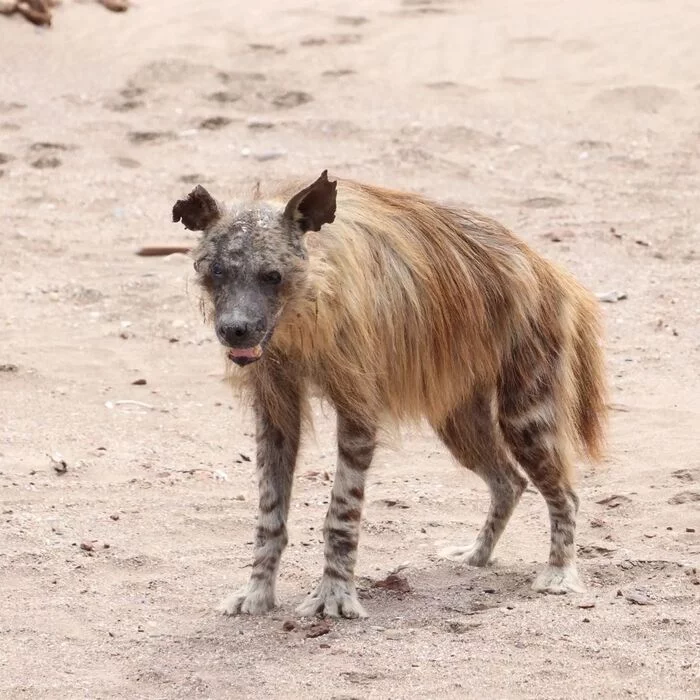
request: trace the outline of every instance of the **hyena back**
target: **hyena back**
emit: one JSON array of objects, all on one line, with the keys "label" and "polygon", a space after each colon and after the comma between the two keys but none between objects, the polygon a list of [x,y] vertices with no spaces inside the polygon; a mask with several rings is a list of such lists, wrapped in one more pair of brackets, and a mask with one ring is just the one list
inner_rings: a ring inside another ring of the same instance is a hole
[{"label": "hyena back", "polygon": [[573,278],[536,254],[501,225],[474,212],[447,208],[413,195],[343,180],[329,181],[326,172],[307,188],[283,190],[263,200],[258,192],[248,201],[226,208],[199,186],[173,207],[173,219],[204,233],[194,253],[195,265],[218,336],[236,370],[237,378],[252,399],[256,418],[259,507],[253,567],[247,586],[224,601],[222,608],[228,614],[265,612],[274,606],[277,570],[287,539],[287,521],[295,462],[312,386],[335,406],[338,417],[338,463],[324,528],[325,564],[320,583],[298,609],[302,615],[364,616],[354,585],[354,570],[366,479],[381,424],[427,419],[455,458],[484,479],[492,497],[487,518],[473,545],[445,549],[444,557],[477,566],[486,565],[527,483],[524,472],[547,500],[551,525],[550,562],[532,584],[537,591],[559,593],[583,589],[576,571],[574,538],[578,499],[574,491],[572,459],[577,451],[596,460],[602,451],[605,416],[605,387],[596,301]]}]

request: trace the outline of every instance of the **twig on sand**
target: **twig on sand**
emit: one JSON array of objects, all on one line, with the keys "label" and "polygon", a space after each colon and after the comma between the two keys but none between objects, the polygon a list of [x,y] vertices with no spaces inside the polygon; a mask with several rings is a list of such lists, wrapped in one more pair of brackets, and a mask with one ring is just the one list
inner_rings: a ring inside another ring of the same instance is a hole
[{"label": "twig on sand", "polygon": [[98,0],[98,2],[108,9],[115,12],[122,12],[126,11],[129,7],[129,0]]},{"label": "twig on sand", "polygon": [[133,406],[147,409],[148,410],[156,410],[156,407],[150,404],[140,401],[127,399],[125,400],[109,401],[105,402],[105,406],[110,409],[119,406]]},{"label": "twig on sand", "polygon": [[139,256],[147,257],[160,256],[165,256],[177,253],[186,254],[191,251],[191,246],[170,246],[164,245],[162,246],[149,246],[139,249],[136,254]]}]

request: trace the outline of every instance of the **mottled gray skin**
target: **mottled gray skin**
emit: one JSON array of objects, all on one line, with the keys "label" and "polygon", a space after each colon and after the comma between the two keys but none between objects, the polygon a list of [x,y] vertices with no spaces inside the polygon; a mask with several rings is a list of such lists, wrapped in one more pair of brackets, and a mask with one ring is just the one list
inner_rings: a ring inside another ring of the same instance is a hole
[{"label": "mottled gray skin", "polygon": [[216,332],[221,343],[230,348],[251,348],[265,342],[271,335],[287,295],[298,286],[305,272],[305,254],[301,232],[294,222],[286,220],[283,210],[277,210],[268,204],[260,202],[253,207],[226,212],[208,228],[206,235],[195,252],[195,266],[200,282],[206,289],[213,307]]}]

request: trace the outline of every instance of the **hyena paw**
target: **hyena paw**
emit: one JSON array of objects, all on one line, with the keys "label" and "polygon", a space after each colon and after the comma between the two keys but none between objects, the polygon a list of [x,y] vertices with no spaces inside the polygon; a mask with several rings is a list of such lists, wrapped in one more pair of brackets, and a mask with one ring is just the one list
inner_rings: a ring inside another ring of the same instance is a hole
[{"label": "hyena paw", "polygon": [[355,618],[365,618],[367,614],[357,598],[357,594],[353,584],[344,581],[330,580],[324,578],[315,590],[297,607],[297,612],[300,616],[309,617],[320,615],[332,617]]},{"label": "hyena paw", "polygon": [[532,586],[533,590],[544,593],[556,594],[575,593],[582,593],[586,590],[578,575],[575,565],[571,564],[563,567],[549,566],[541,572],[536,578]]},{"label": "hyena paw", "polygon": [[263,614],[271,610],[275,606],[274,593],[270,588],[265,587],[255,587],[250,585],[245,588],[238,591],[225,598],[219,605],[218,610],[226,615],[251,614],[255,615],[259,614]]},{"label": "hyena paw", "polygon": [[441,558],[478,567],[483,567],[487,565],[490,559],[491,551],[482,546],[477,542],[470,545],[460,546],[451,546],[443,548],[437,555]]}]

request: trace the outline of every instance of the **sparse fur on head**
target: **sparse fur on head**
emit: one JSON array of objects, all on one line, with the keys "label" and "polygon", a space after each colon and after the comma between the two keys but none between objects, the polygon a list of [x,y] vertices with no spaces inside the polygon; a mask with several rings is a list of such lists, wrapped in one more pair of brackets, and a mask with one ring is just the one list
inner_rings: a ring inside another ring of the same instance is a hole
[{"label": "sparse fur on head", "polygon": [[[575,589],[577,582],[565,578],[572,564],[574,493],[570,455],[578,450],[597,460],[602,452],[605,417],[605,386],[597,304],[593,297],[568,274],[544,259],[497,222],[471,211],[446,208],[418,196],[345,180],[329,181],[325,173],[307,188],[289,187],[262,200],[259,189],[251,201],[225,209],[200,187],[175,205],[173,218],[205,232],[194,254],[198,277],[211,304],[218,335],[234,362],[248,365],[235,373],[242,386],[253,397],[258,423],[262,507],[265,477],[284,452],[269,446],[269,431],[296,442],[311,387],[335,405],[339,415],[339,464],[336,482],[350,483],[359,450],[371,454],[379,425],[427,419],[460,462],[481,474],[489,485],[497,512],[485,525],[477,560],[487,559],[522,489],[521,467],[546,497],[553,522],[550,568],[564,571],[562,588]],[[331,526],[350,499],[348,485],[335,488],[327,522],[326,572],[316,595],[326,607],[338,604],[338,595],[354,596],[348,585],[355,559],[339,556],[338,531],[356,543],[355,518],[339,518],[345,525]],[[275,492],[282,511],[276,514],[275,525],[284,529],[289,496]],[[555,544],[560,519],[566,522],[571,533]],[[344,593],[332,588],[330,570],[345,584]],[[294,469],[296,447],[286,455],[285,469]],[[249,591],[233,606],[243,610],[253,594]],[[267,590],[275,583],[256,569]],[[275,573],[280,550],[268,562]],[[512,488],[498,491],[503,475]],[[548,591],[558,573],[545,576]],[[270,547],[263,533],[260,546]],[[344,440],[356,446],[344,450]]]}]

